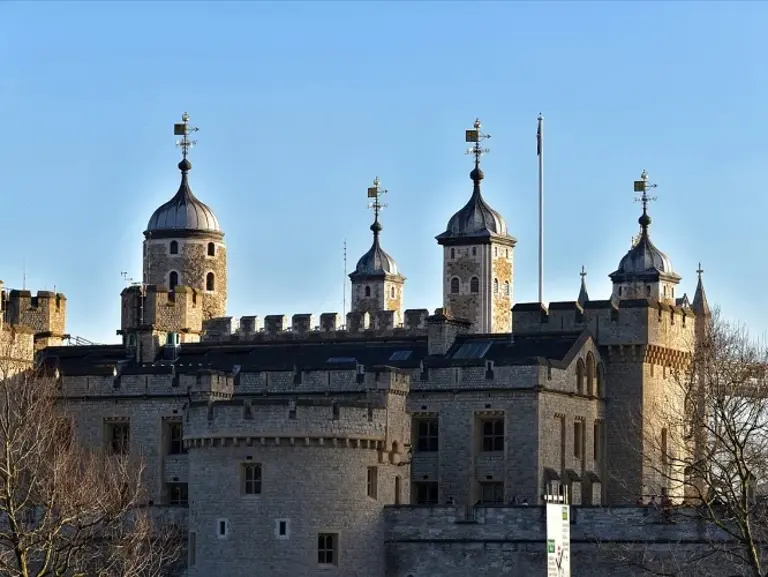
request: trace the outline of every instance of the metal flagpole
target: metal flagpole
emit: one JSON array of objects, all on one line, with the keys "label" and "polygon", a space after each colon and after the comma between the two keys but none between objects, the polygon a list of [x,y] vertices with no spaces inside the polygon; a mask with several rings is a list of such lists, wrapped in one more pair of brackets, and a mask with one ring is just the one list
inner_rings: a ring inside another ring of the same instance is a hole
[{"label": "metal flagpole", "polygon": [[538,118],[537,141],[538,173],[539,216],[539,231],[538,239],[539,243],[538,262],[538,296],[539,302],[543,304],[543,210],[543,117],[540,112]]}]

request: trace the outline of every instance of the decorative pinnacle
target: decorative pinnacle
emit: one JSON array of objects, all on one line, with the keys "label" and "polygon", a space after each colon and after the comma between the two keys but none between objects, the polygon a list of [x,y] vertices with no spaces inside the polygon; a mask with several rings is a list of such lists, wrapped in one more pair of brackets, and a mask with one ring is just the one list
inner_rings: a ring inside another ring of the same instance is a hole
[{"label": "decorative pinnacle", "polygon": [[649,184],[647,172],[644,168],[639,180],[634,181],[634,191],[638,198],[636,198],[636,202],[641,202],[643,206],[643,212],[638,221],[641,226],[642,235],[647,233],[647,229],[651,222],[651,220],[647,213],[647,206],[650,201],[655,201],[657,197],[650,197],[648,194],[648,189],[657,187],[657,184]]},{"label": "decorative pinnacle", "polygon": [[477,118],[474,123],[474,128],[470,130],[465,130],[465,141],[469,143],[474,143],[474,145],[466,151],[466,154],[471,154],[475,156],[475,168],[479,168],[480,157],[484,154],[490,152],[490,149],[481,147],[481,142],[491,137],[490,135],[481,132],[481,123],[479,118]]},{"label": "decorative pinnacle", "polygon": [[183,122],[174,124],[174,135],[183,137],[175,143],[182,151],[183,159],[186,159],[188,154],[189,149],[193,147],[197,144],[197,140],[190,140],[189,136],[191,133],[199,131],[199,127],[193,127],[189,125],[190,115],[186,112],[184,112],[181,118]]},{"label": "decorative pinnacle", "polygon": [[374,210],[374,222],[371,228],[376,236],[381,229],[381,226],[378,221],[380,211],[388,205],[381,202],[382,195],[387,193],[388,191],[380,186],[380,181],[378,177],[376,177],[373,182],[373,186],[367,188],[367,194],[368,198],[372,198],[373,200],[367,207]]},{"label": "decorative pinnacle", "polygon": [[587,275],[587,273],[584,265],[582,265],[580,275],[582,279],[583,280]]},{"label": "decorative pinnacle", "polygon": [[697,275],[698,273],[699,280],[700,280],[704,271],[702,268],[701,263],[700,261],[698,264],[698,268],[696,271]]}]

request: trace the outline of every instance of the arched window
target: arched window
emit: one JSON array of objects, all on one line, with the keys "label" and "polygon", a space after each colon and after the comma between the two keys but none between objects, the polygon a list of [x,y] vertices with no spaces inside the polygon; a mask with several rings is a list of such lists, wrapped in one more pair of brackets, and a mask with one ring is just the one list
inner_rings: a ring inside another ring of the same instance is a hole
[{"label": "arched window", "polygon": [[587,355],[586,373],[587,387],[587,395],[594,395],[595,388],[596,368],[595,359],[593,354],[590,351]]},{"label": "arched window", "polygon": [[451,248],[450,253],[450,258],[453,259],[455,258],[455,249],[453,248]]},{"label": "arched window", "polygon": [[206,276],[206,290],[209,291],[214,291],[215,289],[215,277],[213,272],[209,272]]},{"label": "arched window", "polygon": [[216,247],[214,243],[213,242],[209,242],[207,246],[207,252],[208,256],[215,256],[216,252]]},{"label": "arched window", "polygon": [[494,255],[495,257],[498,256],[498,247],[494,247]]},{"label": "arched window", "polygon": [[371,290],[370,286],[365,286],[365,295],[366,297],[370,297],[371,295]]},{"label": "arched window", "polygon": [[602,363],[597,364],[597,396],[601,398],[605,396],[605,392],[604,387],[605,386],[604,379],[604,367]]},{"label": "arched window", "polygon": [[401,504],[401,478],[399,475],[395,477],[395,485],[394,492],[395,490],[394,500],[394,504],[397,505]]},{"label": "arched window", "polygon": [[391,298],[394,299],[396,295],[396,291],[394,287],[391,287],[390,294],[391,292]]},{"label": "arched window", "polygon": [[508,296],[511,294],[510,291],[510,285],[509,281],[505,281],[504,286],[504,294]]},{"label": "arched window", "polygon": [[472,256],[476,256],[477,254],[477,247],[472,247]]},{"label": "arched window", "polygon": [[169,274],[169,279],[168,284],[170,289],[173,290],[179,283],[179,276],[177,272],[172,270]]},{"label": "arched window", "polygon": [[174,240],[170,242],[169,251],[170,254],[174,255],[178,254],[178,242]]},{"label": "arched window", "polygon": [[493,285],[493,291],[494,293],[498,293],[499,291],[499,282],[497,278],[494,278]]},{"label": "arched window", "polygon": [[579,359],[577,363],[576,372],[576,392],[579,394],[583,394],[584,390],[585,371],[585,367],[583,359]]},{"label": "arched window", "polygon": [[646,296],[649,297],[651,296],[651,287],[652,286],[648,285],[646,287]]},{"label": "arched window", "polygon": [[478,277],[472,277],[470,281],[470,292],[473,293],[478,293],[479,291],[479,281]]},{"label": "arched window", "polygon": [[458,294],[459,292],[460,286],[459,279],[455,277],[451,279],[450,284],[450,292],[453,294]]}]

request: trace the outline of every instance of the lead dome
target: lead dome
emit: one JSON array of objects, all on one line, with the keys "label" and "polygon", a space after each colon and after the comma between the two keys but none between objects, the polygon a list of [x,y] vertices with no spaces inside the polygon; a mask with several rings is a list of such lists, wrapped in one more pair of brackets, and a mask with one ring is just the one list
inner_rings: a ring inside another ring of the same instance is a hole
[{"label": "lead dome", "polygon": [[147,226],[147,233],[169,230],[184,231],[221,232],[219,222],[213,211],[193,194],[188,182],[188,173],[191,168],[191,163],[185,157],[178,166],[182,173],[182,177],[179,189],[172,199],[160,206],[152,215]]}]

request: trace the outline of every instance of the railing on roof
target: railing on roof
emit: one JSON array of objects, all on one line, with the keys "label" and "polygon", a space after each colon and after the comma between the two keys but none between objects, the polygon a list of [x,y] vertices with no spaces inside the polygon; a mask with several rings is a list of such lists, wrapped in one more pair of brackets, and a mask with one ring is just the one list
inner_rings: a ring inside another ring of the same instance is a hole
[{"label": "railing on roof", "polygon": [[68,336],[66,340],[67,341],[67,345],[72,346],[83,346],[96,345],[98,344],[78,336]]}]

